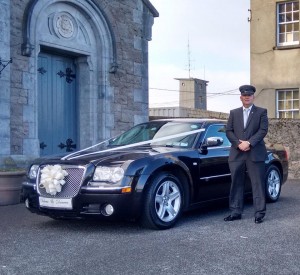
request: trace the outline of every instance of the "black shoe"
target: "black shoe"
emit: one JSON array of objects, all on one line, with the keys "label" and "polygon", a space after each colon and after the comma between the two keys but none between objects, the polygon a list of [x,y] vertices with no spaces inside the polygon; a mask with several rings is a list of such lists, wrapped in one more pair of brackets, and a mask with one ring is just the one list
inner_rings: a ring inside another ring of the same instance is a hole
[{"label": "black shoe", "polygon": [[258,224],[263,222],[263,217],[256,217],[255,219],[255,223]]},{"label": "black shoe", "polygon": [[229,221],[240,220],[241,219],[241,215],[233,215],[235,216],[230,215],[226,217],[225,216],[224,221]]}]

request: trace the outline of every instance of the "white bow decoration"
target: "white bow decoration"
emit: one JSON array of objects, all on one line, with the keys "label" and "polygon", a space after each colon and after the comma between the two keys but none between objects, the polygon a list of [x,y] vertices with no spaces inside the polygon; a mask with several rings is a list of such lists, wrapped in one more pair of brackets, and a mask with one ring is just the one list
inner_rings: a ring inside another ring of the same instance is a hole
[{"label": "white bow decoration", "polygon": [[40,188],[45,188],[47,193],[48,193],[52,195],[56,195],[56,193],[61,192],[62,187],[65,183],[65,182],[64,178],[69,174],[59,165],[46,165],[41,171],[41,177],[39,185]]}]

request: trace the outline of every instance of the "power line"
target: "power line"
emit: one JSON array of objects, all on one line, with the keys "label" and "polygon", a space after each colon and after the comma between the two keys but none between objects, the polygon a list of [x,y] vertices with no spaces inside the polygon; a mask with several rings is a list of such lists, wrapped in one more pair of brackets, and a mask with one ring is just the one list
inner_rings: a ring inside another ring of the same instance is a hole
[{"label": "power line", "polygon": [[[231,89],[233,90],[223,91],[225,92],[213,93],[208,92],[205,94],[209,95],[206,97],[214,97],[228,95],[238,95],[241,93],[234,93],[239,90],[237,89]],[[192,93],[195,91],[182,91],[171,89],[155,88],[149,88],[149,90],[167,91],[174,92],[188,93]]]},{"label": "power line", "polygon": [[151,90],[156,90],[169,91],[175,91],[179,92],[179,90],[166,89],[160,88],[148,88]]},{"label": "power line", "polygon": [[[194,100],[192,99],[188,99],[184,100],[181,100],[179,103],[179,100],[169,101],[171,100],[166,101],[162,101],[153,103],[151,103],[151,106],[156,106],[160,108],[176,107],[180,102],[183,103],[193,104],[194,102]],[[236,94],[226,94],[229,95],[235,95],[236,97]]]},{"label": "power line", "polygon": [[[158,105],[156,106],[162,105],[166,105],[163,107],[168,107],[173,104],[176,105],[179,103],[179,100],[175,100],[173,101],[167,100],[169,101],[163,101],[152,103],[150,104],[153,105]],[[181,100],[181,103],[186,103],[191,104],[189,103],[194,103],[194,100],[190,99],[188,100]]]}]

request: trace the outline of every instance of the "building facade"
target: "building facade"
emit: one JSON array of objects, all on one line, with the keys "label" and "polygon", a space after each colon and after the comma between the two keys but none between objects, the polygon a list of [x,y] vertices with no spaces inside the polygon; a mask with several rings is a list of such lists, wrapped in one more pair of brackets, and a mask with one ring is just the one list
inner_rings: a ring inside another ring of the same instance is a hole
[{"label": "building facade", "polygon": [[208,81],[203,80],[195,78],[176,78],[179,82],[179,107],[185,108],[198,109],[206,110],[207,108],[207,85]]},{"label": "building facade", "polygon": [[178,106],[171,107],[167,107],[149,108],[149,120],[160,118],[188,117],[223,118],[227,118],[228,114],[217,112],[207,111],[207,86],[209,81],[203,80],[196,78],[176,78],[179,82],[179,102]]},{"label": "building facade", "polygon": [[148,43],[151,39],[151,29],[158,12],[148,0],[124,0],[120,1],[98,0],[0,0],[0,90],[0,167],[15,162],[22,162],[40,156],[53,154],[87,147],[117,134],[135,124],[148,120]]},{"label": "building facade", "polygon": [[251,25],[250,32],[251,47],[251,59],[250,63],[251,71],[251,82],[257,89],[255,96],[257,105],[263,106],[267,108],[269,117],[274,118],[288,118],[299,119],[300,64],[299,9],[299,0],[288,1],[276,0],[251,0],[251,4],[249,20]]}]

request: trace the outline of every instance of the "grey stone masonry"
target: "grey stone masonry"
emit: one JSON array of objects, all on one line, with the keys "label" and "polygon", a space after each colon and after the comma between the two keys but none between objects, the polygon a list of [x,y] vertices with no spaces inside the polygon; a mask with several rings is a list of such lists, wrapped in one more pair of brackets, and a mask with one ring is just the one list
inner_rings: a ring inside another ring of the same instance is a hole
[{"label": "grey stone masonry", "polygon": [[10,152],[10,107],[10,69],[11,63],[4,68],[7,62],[11,58],[10,49],[10,11],[10,0],[0,0],[0,58],[1,64],[0,68],[1,72],[0,79],[0,155],[8,155]]},{"label": "grey stone masonry", "polygon": [[119,133],[137,123],[148,121],[148,44],[152,37],[151,31],[154,19],[159,14],[148,0],[124,0],[120,1],[98,0],[70,0],[66,1],[52,0],[0,0],[0,59],[7,59],[12,57],[13,61],[1,74],[0,113],[0,166],[5,165],[6,160],[24,164],[29,160],[40,156],[39,124],[38,107],[38,60],[41,53],[48,53],[53,56],[62,55],[72,59],[76,65],[77,74],[76,81],[77,105],[78,149],[85,148]]}]

